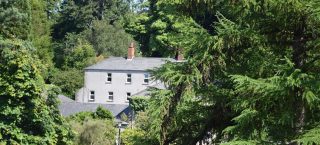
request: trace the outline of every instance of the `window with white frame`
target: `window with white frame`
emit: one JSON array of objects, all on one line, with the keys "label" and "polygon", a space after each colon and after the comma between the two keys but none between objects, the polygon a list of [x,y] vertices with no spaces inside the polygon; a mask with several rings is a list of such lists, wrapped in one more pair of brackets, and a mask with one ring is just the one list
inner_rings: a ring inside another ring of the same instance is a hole
[{"label": "window with white frame", "polygon": [[92,102],[95,100],[95,91],[90,91],[89,97],[89,101]]},{"label": "window with white frame", "polygon": [[149,84],[149,74],[145,73],[144,76],[144,84]]},{"label": "window with white frame", "polygon": [[131,98],[131,93],[129,92],[127,92],[127,99],[125,100],[129,101],[130,96]]},{"label": "window with white frame", "polygon": [[127,83],[131,83],[132,81],[132,75],[131,74],[127,74],[126,84]]},{"label": "window with white frame", "polygon": [[114,96],[113,92],[108,92],[108,101],[113,101],[114,97],[113,94]]},{"label": "window with white frame", "polygon": [[107,83],[111,83],[112,79],[112,73],[107,73],[106,81]]}]

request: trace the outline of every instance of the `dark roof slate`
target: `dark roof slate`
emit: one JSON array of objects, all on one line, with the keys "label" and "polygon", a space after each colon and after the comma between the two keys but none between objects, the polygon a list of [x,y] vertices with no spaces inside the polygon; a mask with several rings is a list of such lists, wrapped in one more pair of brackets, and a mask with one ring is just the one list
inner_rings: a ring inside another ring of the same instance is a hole
[{"label": "dark roof slate", "polygon": [[132,95],[133,96],[149,96],[150,94],[150,89],[153,88],[162,89],[166,89],[166,87],[164,83],[157,83],[157,84],[150,86],[146,89],[140,91]]},{"label": "dark roof slate", "polygon": [[70,99],[70,98],[63,95],[58,95],[58,99],[62,102],[66,103],[69,102],[69,103],[72,102],[76,102],[74,100]]},{"label": "dark roof slate", "polygon": [[85,111],[94,112],[98,106],[101,106],[108,110],[116,117],[121,116],[119,115],[123,112],[127,112],[128,108],[130,111],[129,106],[130,105],[122,104],[108,104],[90,103],[86,103],[72,102],[68,102],[66,103],[61,103],[59,106],[59,108],[61,115],[66,116],[72,115],[77,113]]},{"label": "dark roof slate", "polygon": [[165,58],[145,57],[136,57],[131,60],[127,60],[126,58],[122,57],[111,57],[109,58],[104,60],[94,65],[85,68],[85,70],[130,70],[145,71],[149,69],[153,69],[154,68],[159,67],[167,61],[175,62],[177,60],[170,58]]},{"label": "dark roof slate", "polygon": [[80,112],[87,111],[94,112],[98,106],[101,106],[110,111],[116,118],[120,117],[120,114],[123,112],[127,114],[128,113],[131,111],[129,105],[123,104],[108,104],[90,103],[84,103],[76,102],[73,100],[63,95],[58,95],[58,99],[60,100],[60,103],[58,107],[61,115],[66,116],[72,115]]}]

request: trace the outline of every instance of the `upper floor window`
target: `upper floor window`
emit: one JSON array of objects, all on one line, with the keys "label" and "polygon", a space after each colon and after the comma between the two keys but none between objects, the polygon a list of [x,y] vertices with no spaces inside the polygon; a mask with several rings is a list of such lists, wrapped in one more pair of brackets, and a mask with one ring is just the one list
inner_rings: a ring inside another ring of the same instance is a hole
[{"label": "upper floor window", "polygon": [[89,101],[93,102],[95,99],[95,91],[90,91],[89,100]]},{"label": "upper floor window", "polygon": [[131,93],[129,92],[127,92],[127,101],[129,101],[130,96],[131,98]]},{"label": "upper floor window", "polygon": [[111,83],[112,79],[112,73],[107,73],[106,83],[107,81],[107,83]]},{"label": "upper floor window", "polygon": [[147,74],[144,74],[144,84],[149,84],[149,74],[145,73]]},{"label": "upper floor window", "polygon": [[113,96],[113,92],[108,92],[108,101],[113,101],[114,97]]},{"label": "upper floor window", "polygon": [[132,75],[131,74],[127,74],[126,84],[127,83],[131,83],[132,81]]}]

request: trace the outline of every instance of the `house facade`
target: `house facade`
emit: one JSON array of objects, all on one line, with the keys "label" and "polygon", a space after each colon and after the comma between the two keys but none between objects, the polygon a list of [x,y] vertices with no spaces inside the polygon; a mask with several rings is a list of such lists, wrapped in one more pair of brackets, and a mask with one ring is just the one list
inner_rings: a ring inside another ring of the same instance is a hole
[{"label": "house facade", "polygon": [[167,61],[175,61],[175,59],[167,58],[136,57],[134,55],[134,48],[132,43],[128,49],[128,57],[111,57],[97,64],[85,68],[84,87],[77,92],[76,97],[76,102],[85,103],[113,104],[128,104],[129,102],[128,98],[146,90],[148,87],[161,85],[161,82],[152,79],[149,70],[159,67]]}]

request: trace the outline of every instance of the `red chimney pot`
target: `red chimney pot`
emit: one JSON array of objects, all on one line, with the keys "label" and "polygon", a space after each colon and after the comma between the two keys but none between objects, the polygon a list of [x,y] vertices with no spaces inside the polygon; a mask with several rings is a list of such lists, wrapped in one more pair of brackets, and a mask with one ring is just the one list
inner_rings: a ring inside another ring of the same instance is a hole
[{"label": "red chimney pot", "polygon": [[129,48],[128,46],[128,51],[127,58],[128,60],[132,60],[135,56],[134,57],[135,51],[134,44],[135,43],[131,42]]},{"label": "red chimney pot", "polygon": [[175,59],[178,61],[182,61],[184,59],[183,52],[183,48],[177,48],[176,50],[176,54]]}]

